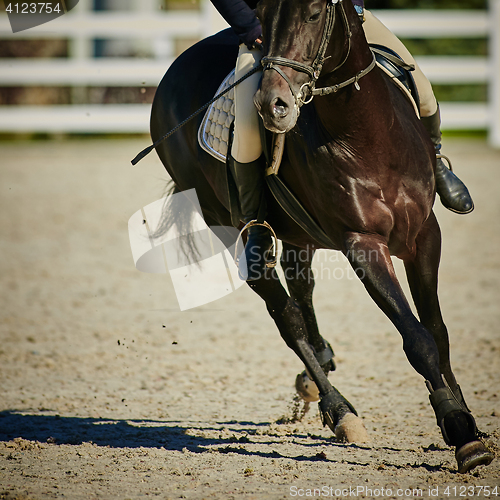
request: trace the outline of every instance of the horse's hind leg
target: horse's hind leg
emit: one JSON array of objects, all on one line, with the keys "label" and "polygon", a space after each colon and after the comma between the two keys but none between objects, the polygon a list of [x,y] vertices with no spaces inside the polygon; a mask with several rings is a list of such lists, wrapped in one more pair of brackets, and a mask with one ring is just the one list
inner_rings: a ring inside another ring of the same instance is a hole
[{"label": "horse's hind leg", "polygon": [[[308,341],[312,348],[316,358],[326,374],[335,370],[335,365],[333,360],[334,354],[332,349],[328,342],[320,335],[312,300],[314,285],[314,277],[312,272],[311,265],[315,250],[310,248],[300,248],[284,242],[281,257],[281,264],[291,297],[295,300],[300,309],[306,325]],[[306,401],[311,402],[319,400],[319,392],[315,384],[309,378],[305,370],[297,376],[296,383],[297,392]]]},{"label": "horse's hind leg", "polygon": [[290,298],[281,284],[275,270],[267,270],[265,275],[258,280],[247,283],[259,296],[265,300],[268,311],[275,322],[284,341],[300,358],[316,384],[320,393],[320,409],[324,425],[328,425],[336,434],[338,438],[361,442],[367,440],[366,431],[360,432],[357,425],[352,425],[358,432],[355,438],[343,434],[344,428],[337,428],[339,423],[348,421],[350,416],[356,416],[356,411],[352,406],[331,384],[316,357],[308,339],[307,327],[300,309],[296,302]]},{"label": "horse's hind leg", "polygon": [[[403,349],[410,363],[418,373],[422,375],[427,382],[431,394],[430,399],[445,440],[450,445],[457,447],[457,459],[459,463],[459,472],[464,472],[481,463],[489,463],[492,458],[484,446],[476,439],[474,419],[466,409],[462,407],[445,384],[441,375],[439,351],[433,336],[414,316],[396,278],[389,251],[385,242],[379,235],[348,233],[346,240],[346,254],[355,271],[362,281],[368,292],[397,328],[403,338]],[[463,458],[460,454],[463,449],[467,450],[467,465],[463,466]]]},{"label": "horse's hind leg", "polygon": [[[462,442],[456,443],[457,449],[457,459],[459,463],[459,471],[464,472],[480,464],[487,464],[491,462],[492,457],[482,444],[476,441],[470,442],[470,434],[460,432],[460,427],[467,427],[467,418],[474,429],[476,434],[475,426],[466,415],[470,413],[460,388],[451,369],[450,359],[449,336],[441,314],[437,292],[438,282],[438,270],[440,258],[441,242],[440,229],[434,214],[432,213],[416,239],[417,249],[415,258],[411,261],[406,261],[405,265],[409,286],[422,324],[433,334],[439,353],[439,369],[451,391],[453,397],[466,412],[462,414],[458,411],[452,412],[443,418],[443,422],[438,422],[443,430],[455,428],[454,434],[462,437]],[[446,396],[446,391],[442,391],[445,400]],[[433,400],[438,400],[437,395]]]}]

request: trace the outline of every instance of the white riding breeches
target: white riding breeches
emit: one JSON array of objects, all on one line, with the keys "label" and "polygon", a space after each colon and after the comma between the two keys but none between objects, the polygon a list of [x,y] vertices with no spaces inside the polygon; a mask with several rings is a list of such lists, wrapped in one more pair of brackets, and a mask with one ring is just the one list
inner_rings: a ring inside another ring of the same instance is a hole
[{"label": "white riding breeches", "polygon": [[406,63],[415,65],[415,69],[412,73],[416,85],[420,100],[420,113],[422,117],[427,117],[436,113],[437,109],[437,103],[430,82],[421,70],[408,50],[400,40],[379,20],[369,11],[365,9],[365,21],[363,24],[365,35],[368,43],[382,45],[391,49],[399,55]]},{"label": "white riding breeches", "polygon": [[[249,163],[259,158],[262,153],[262,147],[259,129],[258,114],[253,101],[253,97],[257,91],[259,86],[262,73],[257,72],[235,87],[234,102],[235,108],[234,131],[232,150],[232,157],[240,163]],[[242,77],[249,71],[255,67],[260,66],[261,52],[256,49],[249,50],[243,43],[240,47],[235,72],[235,81]]]}]

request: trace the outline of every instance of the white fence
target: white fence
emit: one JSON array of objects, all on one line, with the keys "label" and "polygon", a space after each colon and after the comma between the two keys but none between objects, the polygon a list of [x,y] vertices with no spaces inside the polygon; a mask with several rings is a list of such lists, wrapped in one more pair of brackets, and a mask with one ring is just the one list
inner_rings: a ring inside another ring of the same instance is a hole
[{"label": "white fence", "polygon": [[[7,15],[0,16],[0,39],[68,39],[70,43],[70,57],[66,59],[0,59],[0,93],[2,86],[156,86],[174,58],[175,40],[179,38],[201,39],[225,27],[225,23],[207,0],[203,0],[201,11],[164,11],[158,9],[156,0],[136,1],[137,10],[122,12],[92,12],[87,9],[90,2],[84,0],[69,13],[47,24],[12,35]],[[500,0],[490,0],[488,11],[375,11],[376,15],[398,36],[407,38],[472,37],[486,37],[490,48],[488,57],[455,57],[445,56],[417,57],[418,62],[432,83],[449,84],[488,84],[488,103],[463,103],[441,102],[444,129],[488,129],[491,144],[500,148]],[[0,106],[0,132],[148,132],[150,105],[134,104],[106,105],[15,106]],[[135,39],[150,43],[151,58],[93,58],[93,39],[107,39]]]}]

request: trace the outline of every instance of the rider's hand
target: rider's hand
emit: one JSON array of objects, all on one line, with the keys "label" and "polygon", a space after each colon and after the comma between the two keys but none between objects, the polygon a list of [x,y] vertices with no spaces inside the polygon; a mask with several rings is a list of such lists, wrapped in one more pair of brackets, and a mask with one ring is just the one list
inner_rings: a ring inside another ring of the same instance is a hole
[{"label": "rider's hand", "polygon": [[253,44],[254,47],[260,50],[263,50],[263,42],[261,38],[260,37],[256,39]]},{"label": "rider's hand", "polygon": [[247,48],[250,50],[254,49],[263,50],[263,42],[261,37],[258,37],[257,39],[250,43],[246,43]]}]

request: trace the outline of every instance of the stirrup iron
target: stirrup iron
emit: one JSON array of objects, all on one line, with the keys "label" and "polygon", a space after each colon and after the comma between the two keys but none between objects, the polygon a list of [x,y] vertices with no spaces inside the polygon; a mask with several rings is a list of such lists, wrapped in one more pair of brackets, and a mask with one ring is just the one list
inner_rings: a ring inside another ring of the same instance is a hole
[{"label": "stirrup iron", "polygon": [[269,230],[273,239],[272,248],[272,259],[268,262],[266,262],[266,268],[272,268],[276,267],[277,263],[277,254],[278,240],[275,232],[271,225],[265,221],[261,222],[260,223],[257,219],[253,219],[244,225],[244,226],[240,231],[236,240],[235,247],[235,252],[234,259],[237,265],[239,260],[238,251],[238,244],[241,238],[243,233],[249,228],[255,226],[262,226]]}]

